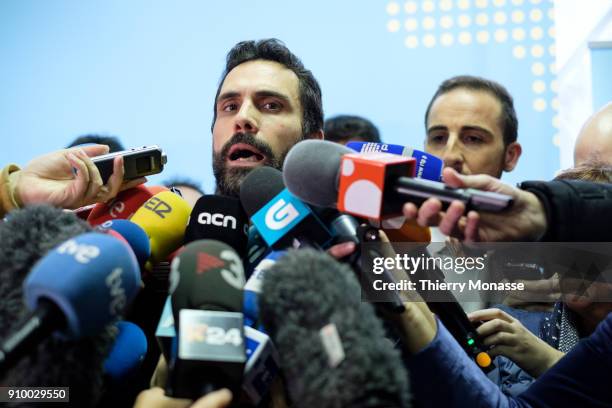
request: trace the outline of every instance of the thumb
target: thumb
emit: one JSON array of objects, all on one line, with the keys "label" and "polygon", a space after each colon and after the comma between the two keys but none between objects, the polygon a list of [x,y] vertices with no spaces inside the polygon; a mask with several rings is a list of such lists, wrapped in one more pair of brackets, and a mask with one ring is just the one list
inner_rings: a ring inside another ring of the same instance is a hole
[{"label": "thumb", "polygon": [[478,175],[462,175],[452,168],[448,167],[443,170],[443,180],[446,185],[456,188],[472,188],[484,191],[496,191],[498,184],[500,184],[499,180],[494,178],[491,176],[482,174]]},{"label": "thumb", "polygon": [[197,400],[191,407],[194,408],[223,408],[228,406],[232,399],[232,393],[227,389],[223,389],[216,391],[212,392]]},{"label": "thumb", "polygon": [[78,147],[83,150],[87,155],[89,157],[93,157],[109,153],[109,147],[106,145],[97,144],[93,145],[83,146]]}]

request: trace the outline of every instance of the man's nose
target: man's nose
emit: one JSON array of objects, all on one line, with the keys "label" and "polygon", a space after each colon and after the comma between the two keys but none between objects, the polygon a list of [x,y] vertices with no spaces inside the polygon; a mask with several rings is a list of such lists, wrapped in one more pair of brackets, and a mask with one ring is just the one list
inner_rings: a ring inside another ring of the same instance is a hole
[{"label": "man's nose", "polygon": [[240,109],[235,117],[234,133],[252,133],[254,134],[258,132],[258,115],[257,110],[253,104],[249,103],[243,103],[240,108]]},{"label": "man's nose", "polygon": [[454,136],[450,136],[445,147],[442,157],[445,167],[451,167],[461,173],[463,165],[464,160],[463,156],[463,152],[458,138]]}]

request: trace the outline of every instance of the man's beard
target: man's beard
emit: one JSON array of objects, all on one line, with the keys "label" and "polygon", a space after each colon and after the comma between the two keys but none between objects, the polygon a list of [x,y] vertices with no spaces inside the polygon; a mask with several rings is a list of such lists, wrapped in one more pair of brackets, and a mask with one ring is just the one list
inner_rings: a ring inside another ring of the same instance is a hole
[{"label": "man's beard", "polygon": [[235,144],[242,143],[250,145],[256,148],[265,158],[261,165],[269,166],[282,171],[282,165],[287,154],[288,150],[284,152],[278,158],[273,152],[270,146],[265,142],[256,138],[253,134],[247,133],[236,133],[232,137],[223,147],[219,153],[213,152],[213,171],[216,181],[216,194],[239,197],[240,186],[247,174],[256,167],[228,167],[227,162],[229,150]]}]

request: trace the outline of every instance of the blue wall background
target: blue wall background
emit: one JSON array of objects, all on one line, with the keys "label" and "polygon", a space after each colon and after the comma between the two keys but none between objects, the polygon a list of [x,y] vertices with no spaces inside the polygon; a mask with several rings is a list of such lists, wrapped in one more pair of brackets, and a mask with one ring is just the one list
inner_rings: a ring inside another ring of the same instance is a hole
[{"label": "blue wall background", "polygon": [[154,183],[174,175],[188,175],[202,182],[208,193],[214,184],[211,168],[211,133],[212,103],[227,51],[239,40],[275,37],[282,39],[316,75],[322,85],[326,116],[343,113],[364,115],[378,125],[385,141],[422,148],[424,133],[423,111],[438,84],[447,77],[466,73],[484,76],[501,82],[513,93],[519,118],[519,139],[525,150],[515,171],[504,176],[506,182],[551,178],[559,167],[555,88],[553,2],[546,0],[472,0],[398,1],[312,0],[307,2],[235,0],[231,2],[195,1],[0,1],[0,164],[14,162],[23,165],[34,156],[63,147],[78,135],[89,133],[117,134],[127,147],[157,143],[167,151],[169,162],[165,174],[151,178]]}]

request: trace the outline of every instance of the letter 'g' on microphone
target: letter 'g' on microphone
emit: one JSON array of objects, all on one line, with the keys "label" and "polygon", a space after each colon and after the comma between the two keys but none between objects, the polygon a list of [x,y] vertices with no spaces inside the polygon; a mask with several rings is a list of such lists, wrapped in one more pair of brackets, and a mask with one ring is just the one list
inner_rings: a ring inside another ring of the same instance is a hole
[{"label": "letter 'g' on microphone", "polygon": [[263,166],[252,170],[242,182],[240,190],[240,198],[243,205],[252,222],[265,242],[274,249],[281,249],[295,245],[297,241],[302,246],[325,247],[332,238],[331,233],[311,208],[288,191],[284,186],[281,172],[274,168]]},{"label": "letter 'g' on microphone", "polygon": [[168,255],[182,245],[185,231],[191,210],[191,206],[183,199],[177,195],[169,191],[165,191],[157,194],[145,202],[134,214],[130,220],[140,226],[145,232],[150,239],[151,251],[151,262],[156,263],[165,260]]}]

